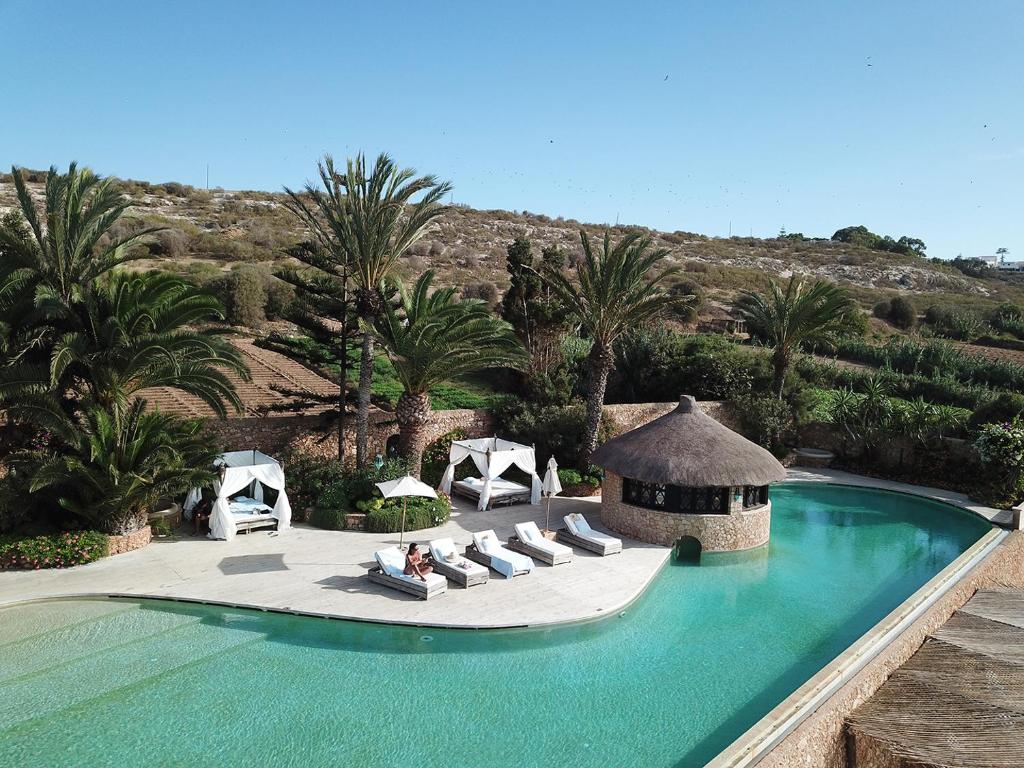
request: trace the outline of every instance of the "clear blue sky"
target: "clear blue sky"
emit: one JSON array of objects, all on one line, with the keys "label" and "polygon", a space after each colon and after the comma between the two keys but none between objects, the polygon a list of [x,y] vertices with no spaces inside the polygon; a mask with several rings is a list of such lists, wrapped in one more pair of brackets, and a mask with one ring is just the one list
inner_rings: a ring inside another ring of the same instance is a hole
[{"label": "clear blue sky", "polygon": [[208,162],[211,186],[275,190],[312,178],[319,155],[388,151],[404,164],[453,181],[455,201],[483,208],[524,209],[596,222],[624,222],[717,235],[794,231],[827,236],[841,226],[863,223],[878,233],[919,235],[935,256],[990,254],[1001,245],[1024,260],[1024,2],[1009,0],[741,2],[399,2],[64,2],[0,0],[3,112],[0,116],[0,164],[40,167],[77,160],[104,174],[203,185]]}]

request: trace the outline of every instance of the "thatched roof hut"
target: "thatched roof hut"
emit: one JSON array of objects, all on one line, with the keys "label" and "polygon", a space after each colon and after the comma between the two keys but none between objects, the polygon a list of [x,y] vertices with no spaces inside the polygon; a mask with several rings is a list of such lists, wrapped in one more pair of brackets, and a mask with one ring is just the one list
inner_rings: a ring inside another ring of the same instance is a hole
[{"label": "thatched roof hut", "polygon": [[765,486],[786,479],[786,470],[769,451],[743,437],[704,413],[692,396],[683,396],[675,410],[645,425],[609,440],[597,449],[592,456],[593,463],[622,477],[645,482],[687,487]]}]

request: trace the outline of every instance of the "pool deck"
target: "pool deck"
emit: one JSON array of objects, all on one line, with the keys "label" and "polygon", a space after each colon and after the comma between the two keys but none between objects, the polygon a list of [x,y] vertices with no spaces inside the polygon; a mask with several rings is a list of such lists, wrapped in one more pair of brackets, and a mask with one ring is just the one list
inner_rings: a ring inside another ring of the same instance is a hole
[{"label": "pool deck", "polygon": [[[162,597],[358,620],[473,629],[543,625],[590,620],[621,612],[643,592],[670,556],[670,549],[625,539],[622,553],[604,558],[576,549],[573,563],[551,567],[539,563],[534,573],[506,581],[492,572],[489,583],[466,590],[450,585],[448,592],[427,602],[369,582],[366,575],[375,550],[398,544],[398,535],[325,531],[299,524],[281,536],[258,531],[237,537],[231,544],[185,535],[154,542],[143,549],[67,570],[0,572],[0,605],[50,597],[110,595]],[[519,505],[482,512],[459,500],[451,520],[443,526],[406,535],[406,542],[451,536],[461,550],[471,539],[471,532],[493,528],[501,539],[511,534],[515,523],[533,519],[543,528],[544,506]],[[829,482],[900,491],[933,498],[967,508],[997,524],[1009,525],[1009,513],[976,506],[959,494],[827,470],[790,469],[790,481]],[[600,529],[598,499],[555,499],[551,503],[552,528],[560,527],[562,515],[582,511],[594,527]]]}]

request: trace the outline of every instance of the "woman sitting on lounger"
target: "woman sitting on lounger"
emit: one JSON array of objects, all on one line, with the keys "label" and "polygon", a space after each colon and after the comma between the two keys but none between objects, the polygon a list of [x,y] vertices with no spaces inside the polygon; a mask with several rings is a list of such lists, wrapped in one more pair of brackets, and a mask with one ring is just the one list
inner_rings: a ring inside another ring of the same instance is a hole
[{"label": "woman sitting on lounger", "polygon": [[433,568],[423,557],[418,551],[418,545],[415,543],[411,543],[407,553],[404,571],[405,575],[411,576],[413,575],[418,576],[421,580],[426,581],[425,576],[432,572]]}]

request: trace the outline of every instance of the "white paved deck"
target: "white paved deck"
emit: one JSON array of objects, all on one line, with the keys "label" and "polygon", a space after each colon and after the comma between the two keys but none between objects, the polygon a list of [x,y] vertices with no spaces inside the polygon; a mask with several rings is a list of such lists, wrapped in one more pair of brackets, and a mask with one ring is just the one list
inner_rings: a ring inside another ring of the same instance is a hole
[{"label": "white paved deck", "polygon": [[[508,580],[492,572],[490,582],[467,590],[450,585],[447,593],[426,601],[369,582],[365,574],[373,562],[374,550],[397,544],[399,535],[325,531],[300,524],[277,536],[258,531],[240,536],[229,543],[188,536],[155,541],[146,548],[71,569],[0,573],[0,604],[43,597],[94,594],[171,597],[374,621],[482,628],[544,624],[592,619],[621,610],[643,591],[670,553],[670,549],[624,539],[624,552],[603,558],[577,549],[573,563],[551,567],[538,563],[534,573]],[[457,499],[452,519],[445,526],[406,534],[406,543],[450,536],[461,549],[471,541],[471,532],[493,528],[502,539],[511,534],[515,523],[534,518],[543,528],[544,506],[519,505],[482,512]],[[561,527],[561,517],[574,509],[583,512],[595,528],[600,528],[597,499],[555,499],[551,503],[551,528]]]},{"label": "white paved deck", "polygon": [[[624,539],[624,553],[603,558],[577,549],[573,563],[552,568],[539,563],[534,573],[507,581],[492,572],[489,583],[466,590],[451,586],[447,593],[427,602],[371,583],[365,576],[374,550],[398,543],[398,534],[331,532],[300,525],[276,537],[261,531],[238,536],[231,544],[188,536],[156,541],[144,549],[70,569],[0,573],[0,604],[48,597],[98,594],[169,597],[382,622],[479,628],[537,625],[593,619],[616,613],[641,594],[669,557],[670,549]],[[444,527],[410,533],[406,542],[449,536],[461,547],[471,541],[471,532],[492,528],[503,538],[511,534],[514,523],[532,518],[543,526],[545,508],[520,505],[481,512],[459,500],[452,518]],[[971,510],[998,524],[1009,525],[1011,514],[975,505],[961,494],[871,478],[833,470],[794,468],[789,471],[789,480],[838,483],[887,489],[927,496]],[[599,529],[598,499],[557,499],[551,502],[552,529],[561,526],[561,516],[578,509]]]}]

